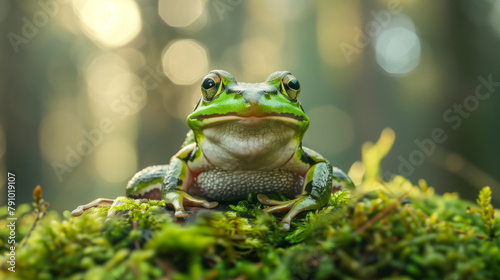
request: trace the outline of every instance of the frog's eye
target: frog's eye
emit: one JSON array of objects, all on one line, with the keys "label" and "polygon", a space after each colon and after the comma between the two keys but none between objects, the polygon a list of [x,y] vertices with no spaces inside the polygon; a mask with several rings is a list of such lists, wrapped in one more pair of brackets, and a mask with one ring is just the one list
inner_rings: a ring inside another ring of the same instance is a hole
[{"label": "frog's eye", "polygon": [[292,101],[296,101],[300,93],[300,84],[296,78],[292,75],[288,74],[282,79],[282,83],[284,91],[284,92]]},{"label": "frog's eye", "polygon": [[210,101],[220,92],[221,86],[221,79],[217,74],[212,72],[207,75],[204,79],[201,85],[201,89],[202,93],[203,96],[206,101]]}]

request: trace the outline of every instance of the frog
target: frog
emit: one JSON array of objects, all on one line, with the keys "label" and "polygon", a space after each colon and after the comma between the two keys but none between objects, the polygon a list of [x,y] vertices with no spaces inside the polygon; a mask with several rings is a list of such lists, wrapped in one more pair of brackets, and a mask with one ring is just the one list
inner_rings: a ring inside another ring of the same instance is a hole
[{"label": "frog", "polygon": [[[333,189],[354,189],[354,184],[347,174],[337,167],[333,167],[327,159],[313,150],[302,145],[303,137],[309,126],[310,121],[298,99],[301,89],[298,79],[287,71],[278,71],[273,73],[262,83],[248,83],[238,82],[229,72],[222,70],[212,70],[201,81],[201,95],[193,111],[187,118],[187,124],[190,130],[181,148],[171,159],[169,164],[149,166],[135,174],[126,186],[126,196],[143,202],[150,200],[164,200],[169,207],[173,208],[175,218],[181,219],[189,216],[184,206],[207,208],[217,207],[219,203],[233,203],[248,198],[249,194],[255,196],[260,203],[265,206],[261,211],[267,214],[277,212],[288,211],[281,220],[282,231],[289,231],[292,219],[302,212],[322,209],[328,202]],[[99,198],[88,204],[79,206],[72,212],[72,216],[79,216],[87,209],[104,205],[113,206],[120,204],[120,197],[114,200]],[[271,194],[278,193],[287,198],[284,201],[270,198]]]}]

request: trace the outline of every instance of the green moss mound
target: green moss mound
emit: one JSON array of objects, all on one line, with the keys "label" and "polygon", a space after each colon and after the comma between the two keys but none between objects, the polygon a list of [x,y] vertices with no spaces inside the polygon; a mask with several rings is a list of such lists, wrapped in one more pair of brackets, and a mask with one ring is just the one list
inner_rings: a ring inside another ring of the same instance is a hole
[{"label": "green moss mound", "polygon": [[[260,279],[493,279],[500,274],[500,231],[497,218],[500,213],[490,205],[491,192],[487,186],[480,191],[477,204],[462,200],[455,194],[438,195],[422,180],[415,185],[399,175],[386,182],[380,178],[379,163],[389,150],[394,138],[393,131],[385,130],[377,144],[368,143],[363,146],[363,160],[353,165],[349,174],[359,185],[355,191],[337,191],[331,195],[330,205],[321,210],[307,213],[295,219],[290,232],[282,232],[275,216],[263,214],[257,210],[262,206],[250,199],[231,206],[229,211],[202,211],[181,223],[172,219],[161,201],[138,205],[131,200],[121,208],[129,211],[128,215],[106,221],[106,207],[73,219],[67,210],[61,218],[56,212],[39,211],[33,216],[30,205],[23,205],[17,209],[16,233],[17,243],[15,272],[8,271],[9,246],[6,241],[10,233],[7,223],[8,212],[6,207],[0,208],[0,223],[1,279]],[[41,217],[46,212],[46,216],[39,220],[34,230],[30,231],[37,216]],[[30,235],[24,245],[19,241]],[[40,205],[35,196],[34,208]]]}]

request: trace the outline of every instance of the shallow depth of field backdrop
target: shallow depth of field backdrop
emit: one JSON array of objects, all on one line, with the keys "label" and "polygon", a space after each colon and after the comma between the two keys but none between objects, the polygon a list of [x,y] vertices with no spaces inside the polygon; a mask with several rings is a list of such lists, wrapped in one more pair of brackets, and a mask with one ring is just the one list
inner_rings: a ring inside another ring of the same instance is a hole
[{"label": "shallow depth of field backdrop", "polygon": [[421,1],[401,0],[388,1],[182,0],[139,1],[125,0],[67,0],[11,1],[0,1],[0,203],[5,204],[7,170],[15,173],[18,203],[31,201],[32,189],[39,183],[53,210],[70,210],[97,197],[115,197],[123,194],[126,183],[136,171],[150,165],[168,163],[169,159],[179,148],[187,131],[185,120],[200,95],[200,82],[210,69],[224,69],[233,74],[239,82],[262,82],[271,72],[289,69],[303,85],[300,99],[312,122],[303,144],[321,152],[335,165],[347,171],[353,162],[360,159],[362,142],[376,140],[385,127],[393,128],[396,134],[395,146],[383,163],[386,178],[392,174],[402,174],[414,182],[423,177],[440,192],[459,192],[462,197],[476,199],[480,186],[491,185],[494,206],[500,205],[500,123],[498,110],[500,103],[500,0]]}]

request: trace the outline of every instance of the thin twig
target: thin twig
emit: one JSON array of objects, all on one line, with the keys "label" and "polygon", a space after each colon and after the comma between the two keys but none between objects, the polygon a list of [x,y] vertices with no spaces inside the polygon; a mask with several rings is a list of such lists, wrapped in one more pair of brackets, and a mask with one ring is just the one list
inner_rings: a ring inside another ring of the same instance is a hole
[{"label": "thin twig", "polygon": [[[466,234],[468,233],[460,230],[454,229],[454,232],[460,234]],[[486,237],[482,235],[474,235],[476,238],[481,239],[486,239]]]},{"label": "thin twig", "polygon": [[410,191],[409,189],[407,192],[402,195],[394,202],[376,215],[357,229],[353,234],[353,236],[356,236],[363,232],[373,225],[386,216],[401,203],[401,201],[409,195]]},{"label": "thin twig", "polygon": [[[137,239],[138,238],[134,238],[134,242],[135,248],[140,250],[141,248],[139,243]],[[137,230],[138,229],[137,222],[138,221],[134,220],[132,222],[132,226],[134,230]]]},{"label": "thin twig", "polygon": [[[45,206],[47,202],[45,202],[41,201],[43,202],[38,204],[36,209],[35,210],[36,217],[34,222],[30,229],[24,238],[23,242],[20,247],[21,248],[25,246],[28,240],[35,228],[38,222],[45,213],[45,212],[41,210],[41,209],[44,204]],[[48,208],[48,205],[47,207],[44,208]]]}]

